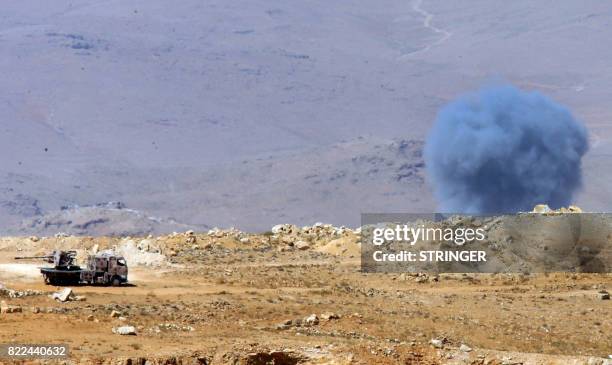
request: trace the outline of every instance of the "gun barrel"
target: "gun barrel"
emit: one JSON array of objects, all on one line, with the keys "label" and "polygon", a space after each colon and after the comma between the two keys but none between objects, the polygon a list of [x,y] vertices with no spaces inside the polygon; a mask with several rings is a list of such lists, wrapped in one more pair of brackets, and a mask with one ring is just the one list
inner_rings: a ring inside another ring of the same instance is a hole
[{"label": "gun barrel", "polygon": [[30,259],[46,259],[54,257],[52,256],[35,256],[29,257],[21,256],[19,257],[14,257],[15,260]]}]

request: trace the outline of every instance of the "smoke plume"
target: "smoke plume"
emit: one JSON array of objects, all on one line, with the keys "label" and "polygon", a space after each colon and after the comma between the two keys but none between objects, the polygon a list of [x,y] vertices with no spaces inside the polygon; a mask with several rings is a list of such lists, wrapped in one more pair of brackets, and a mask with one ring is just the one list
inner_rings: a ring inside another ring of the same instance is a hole
[{"label": "smoke plume", "polygon": [[545,203],[554,208],[569,205],[575,192],[581,187],[581,158],[588,149],[587,131],[583,125],[574,118],[568,109],[537,92],[526,92],[511,86],[495,86],[460,98],[450,103],[441,110],[426,142],[424,154],[429,179],[432,184],[442,212],[491,213],[504,213],[531,210],[535,204]]}]

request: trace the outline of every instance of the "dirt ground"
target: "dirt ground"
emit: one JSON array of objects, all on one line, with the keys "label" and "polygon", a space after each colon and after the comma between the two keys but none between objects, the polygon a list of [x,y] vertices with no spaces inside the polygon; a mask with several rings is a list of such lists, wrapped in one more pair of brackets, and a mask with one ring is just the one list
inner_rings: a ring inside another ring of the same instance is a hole
[{"label": "dirt ground", "polygon": [[[318,237],[310,246],[299,249],[281,236],[268,234],[245,236],[234,232],[229,234],[177,235],[166,239],[150,238],[168,259],[162,265],[130,267],[129,285],[119,287],[73,286],[75,293],[86,297],[85,301],[57,302],[49,297],[57,288],[44,285],[37,272],[37,260],[14,262],[13,256],[39,253],[54,246],[90,249],[92,245],[110,246],[118,240],[85,238],[51,239],[35,242],[30,239],[5,239],[0,245],[0,281],[7,288],[20,292],[33,289],[32,295],[19,298],[2,297],[6,304],[20,307],[22,312],[0,314],[0,344],[69,344],[71,363],[84,363],[261,364],[605,364],[612,352],[612,300],[601,300],[598,291],[612,288],[612,275],[559,273],[531,275],[489,274],[367,274],[360,272],[359,260],[349,234],[346,241],[332,241],[337,250],[331,250],[328,237]],[[111,329],[126,325],[134,326],[138,334],[131,336],[115,335]],[[19,362],[1,358],[0,363]]]}]

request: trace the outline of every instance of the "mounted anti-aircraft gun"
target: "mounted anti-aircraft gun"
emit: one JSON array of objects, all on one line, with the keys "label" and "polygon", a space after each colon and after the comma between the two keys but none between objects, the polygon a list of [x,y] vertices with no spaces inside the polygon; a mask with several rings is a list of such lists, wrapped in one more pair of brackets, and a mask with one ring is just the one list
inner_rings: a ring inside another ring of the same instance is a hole
[{"label": "mounted anti-aircraft gun", "polygon": [[108,252],[88,256],[87,265],[87,269],[81,269],[81,267],[75,264],[77,251],[67,251],[55,250],[49,254],[42,256],[20,257],[15,257],[16,260],[29,259],[41,259],[48,263],[53,264],[53,267],[45,267],[39,268],[46,284],[60,286],[64,285],[89,284],[101,284],[117,286],[127,282],[128,267],[124,258]]},{"label": "mounted anti-aircraft gun", "polygon": [[43,259],[45,262],[53,264],[55,268],[64,267],[70,267],[77,266],[73,263],[75,262],[77,251],[64,251],[56,250],[45,256],[16,257],[14,258],[15,260],[30,259]]}]

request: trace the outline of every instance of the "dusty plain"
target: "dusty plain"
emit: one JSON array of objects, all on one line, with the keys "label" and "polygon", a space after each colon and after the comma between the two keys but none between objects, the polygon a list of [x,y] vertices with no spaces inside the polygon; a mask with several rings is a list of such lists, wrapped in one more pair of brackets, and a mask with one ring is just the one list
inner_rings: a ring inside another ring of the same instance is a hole
[{"label": "dusty plain", "polygon": [[[146,363],[260,364],[605,364],[612,351],[611,301],[602,299],[599,291],[612,288],[612,275],[559,273],[549,274],[368,274],[360,272],[358,237],[353,231],[326,226],[314,227],[304,230],[247,234],[234,230],[140,238],[94,238],[90,237],[28,238],[5,238],[0,240],[0,280],[6,288],[0,295],[7,305],[20,307],[21,312],[0,314],[0,343],[49,344],[65,343],[70,346],[70,363],[103,363],[142,364]],[[130,284],[122,287],[76,286],[74,292],[85,297],[84,301],[57,302],[47,296],[58,288],[45,286],[37,271],[37,261],[16,262],[12,258],[17,255],[40,254],[54,248],[79,250],[81,256],[88,251],[135,244],[139,250],[130,257],[134,263],[150,252],[159,252],[162,262],[130,267]],[[126,325],[134,326],[138,334],[131,336],[114,335],[112,329]],[[15,293],[31,294],[20,298],[11,298]],[[14,359],[0,359],[0,363],[19,362]]]}]

